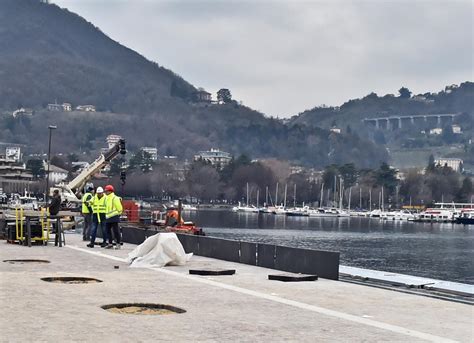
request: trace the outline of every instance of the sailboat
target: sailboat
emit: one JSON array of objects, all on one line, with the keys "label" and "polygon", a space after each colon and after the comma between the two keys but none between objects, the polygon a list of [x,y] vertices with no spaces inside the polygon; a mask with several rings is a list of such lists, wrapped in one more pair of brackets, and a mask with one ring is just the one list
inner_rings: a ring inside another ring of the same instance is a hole
[{"label": "sailboat", "polygon": [[305,217],[309,216],[308,209],[309,211],[309,207],[303,205],[303,207],[296,207],[296,183],[294,186],[294,205],[292,209],[288,209],[286,212],[287,217],[288,216],[292,216]]},{"label": "sailboat", "polygon": [[[273,209],[272,213],[276,215],[285,215],[287,211],[286,208],[287,190],[287,185],[285,185],[284,201],[283,205],[278,206],[278,205]],[[277,184],[277,191],[278,189],[278,182]],[[275,201],[276,203],[278,202],[276,201]]]},{"label": "sailboat", "polygon": [[238,206],[233,207],[232,210],[232,211],[237,212],[256,213],[260,212],[258,211],[260,210],[256,207],[252,205],[249,205],[249,186],[248,181],[246,186],[247,190],[247,198],[246,200],[247,202],[245,206],[242,206],[240,202],[239,201]]}]

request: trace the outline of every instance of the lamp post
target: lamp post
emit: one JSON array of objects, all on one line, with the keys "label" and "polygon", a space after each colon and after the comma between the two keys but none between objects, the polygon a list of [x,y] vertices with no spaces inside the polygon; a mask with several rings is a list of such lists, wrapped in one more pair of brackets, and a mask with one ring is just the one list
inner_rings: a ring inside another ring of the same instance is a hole
[{"label": "lamp post", "polygon": [[46,194],[45,198],[46,204],[47,206],[49,199],[49,181],[50,161],[51,147],[52,135],[52,131],[58,128],[54,125],[51,125],[48,127],[49,131],[49,136],[48,153],[47,170],[46,189]]}]

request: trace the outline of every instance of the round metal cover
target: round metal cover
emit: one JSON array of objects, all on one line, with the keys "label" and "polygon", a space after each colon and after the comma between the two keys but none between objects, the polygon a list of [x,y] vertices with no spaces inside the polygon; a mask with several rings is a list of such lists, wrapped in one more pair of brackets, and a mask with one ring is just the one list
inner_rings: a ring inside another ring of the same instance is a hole
[{"label": "round metal cover", "polygon": [[35,259],[12,259],[8,260],[4,260],[3,262],[13,264],[18,264],[35,263],[49,263],[51,262],[47,260]]},{"label": "round metal cover", "polygon": [[145,315],[160,315],[179,314],[187,312],[183,309],[169,305],[160,304],[144,303],[122,303],[120,304],[113,304],[101,306],[101,308],[109,312],[120,314]]},{"label": "round metal cover", "polygon": [[57,283],[70,284],[81,284],[98,283],[102,282],[101,280],[93,278],[83,277],[46,277],[40,279],[47,282]]}]

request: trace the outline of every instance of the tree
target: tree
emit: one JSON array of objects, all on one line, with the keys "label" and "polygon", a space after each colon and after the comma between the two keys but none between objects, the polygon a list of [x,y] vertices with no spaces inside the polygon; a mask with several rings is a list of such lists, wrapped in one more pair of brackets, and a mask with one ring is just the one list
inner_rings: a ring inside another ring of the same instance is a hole
[{"label": "tree", "polygon": [[377,185],[382,186],[390,192],[388,193],[393,193],[398,183],[398,180],[396,176],[397,173],[395,169],[391,168],[387,163],[382,163],[378,170],[376,171],[376,175]]},{"label": "tree", "polygon": [[456,194],[454,199],[458,202],[469,202],[471,201],[471,197],[473,194],[474,189],[473,186],[471,179],[469,177],[465,177],[460,188]]},{"label": "tree", "polygon": [[403,99],[408,99],[410,98],[412,93],[409,89],[405,87],[401,87],[399,90],[399,97]]},{"label": "tree", "polygon": [[435,162],[435,160],[433,155],[432,153],[429,157],[428,164],[426,171],[429,172],[430,172],[434,171],[436,167]]},{"label": "tree", "polygon": [[357,169],[356,169],[354,164],[353,163],[349,163],[348,164],[344,164],[344,165],[339,167],[339,172],[344,181],[344,184],[346,188],[353,186],[357,181],[358,175]]},{"label": "tree", "polygon": [[26,165],[26,169],[30,171],[35,179],[39,179],[44,177],[45,175],[45,171],[43,161],[39,159],[31,159],[27,161]]},{"label": "tree", "polygon": [[231,93],[229,89],[221,88],[217,93],[217,100],[221,103],[228,103],[232,102],[232,98]]}]

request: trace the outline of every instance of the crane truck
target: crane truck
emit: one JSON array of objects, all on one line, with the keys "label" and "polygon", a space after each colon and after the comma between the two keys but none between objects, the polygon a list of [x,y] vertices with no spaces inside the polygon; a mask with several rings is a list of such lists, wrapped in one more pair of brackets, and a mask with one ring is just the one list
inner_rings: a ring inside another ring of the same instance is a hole
[{"label": "crane truck", "polygon": [[60,183],[50,188],[49,193],[52,194],[55,189],[59,190],[62,199],[66,204],[77,205],[82,201],[76,196],[76,193],[83,188],[92,177],[106,166],[116,157],[120,154],[126,154],[125,139],[120,139],[115,145],[106,152],[100,155],[97,159],[81,172],[71,181],[67,183]]}]

